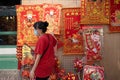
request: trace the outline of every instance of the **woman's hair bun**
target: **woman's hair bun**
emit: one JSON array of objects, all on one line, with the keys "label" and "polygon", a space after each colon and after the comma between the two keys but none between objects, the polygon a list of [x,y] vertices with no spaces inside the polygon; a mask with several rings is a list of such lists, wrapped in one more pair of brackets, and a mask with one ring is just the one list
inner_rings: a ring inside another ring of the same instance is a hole
[{"label": "woman's hair bun", "polygon": [[47,28],[49,24],[46,20],[44,23],[45,28],[46,26]]}]

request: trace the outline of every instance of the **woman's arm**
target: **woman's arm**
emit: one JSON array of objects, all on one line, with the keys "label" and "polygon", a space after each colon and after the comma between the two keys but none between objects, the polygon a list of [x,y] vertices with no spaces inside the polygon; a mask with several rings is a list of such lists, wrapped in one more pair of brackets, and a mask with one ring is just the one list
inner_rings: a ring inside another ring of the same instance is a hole
[{"label": "woman's arm", "polygon": [[30,73],[30,80],[33,80],[35,76],[34,77],[34,73],[39,62],[41,57],[41,54],[37,54],[36,57],[35,62]]},{"label": "woman's arm", "polygon": [[36,68],[40,60],[41,54],[37,54],[34,65],[33,66],[32,70],[35,71]]},{"label": "woman's arm", "polygon": [[57,49],[57,42],[55,46],[54,47],[54,51],[56,57]]}]

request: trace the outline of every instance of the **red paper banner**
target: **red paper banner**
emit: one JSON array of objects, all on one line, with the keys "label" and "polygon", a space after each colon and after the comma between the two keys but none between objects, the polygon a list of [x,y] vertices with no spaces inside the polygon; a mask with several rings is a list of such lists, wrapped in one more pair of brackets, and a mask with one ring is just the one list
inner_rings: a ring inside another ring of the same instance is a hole
[{"label": "red paper banner", "polygon": [[41,5],[18,5],[16,6],[17,14],[17,46],[21,46],[25,43],[30,46],[34,46],[35,45],[38,38],[34,35],[34,31],[33,24],[37,21],[41,20],[42,18],[42,16],[43,12],[42,14],[42,9]]},{"label": "red paper banner", "polygon": [[102,30],[102,26],[98,25],[99,26],[95,25],[97,26],[89,26],[85,25],[87,26],[82,26],[83,32],[84,33],[85,45],[86,51],[87,61],[97,61],[102,59],[101,54],[101,50],[102,36],[103,35]]},{"label": "red paper banner", "polygon": [[49,22],[49,24],[47,32],[48,33],[60,34],[60,19],[62,6],[59,4],[43,4],[43,20],[44,20]]},{"label": "red paper banner", "polygon": [[109,27],[110,32],[120,32],[120,0],[110,0],[110,29]]},{"label": "red paper banner", "polygon": [[84,24],[109,24],[109,0],[81,0],[81,22],[79,23]]},{"label": "red paper banner", "polygon": [[81,29],[79,24],[80,20],[80,14],[81,16],[80,9],[81,8],[66,8],[62,10],[64,28],[65,29],[64,32],[64,54],[83,54],[83,37],[81,33]]}]

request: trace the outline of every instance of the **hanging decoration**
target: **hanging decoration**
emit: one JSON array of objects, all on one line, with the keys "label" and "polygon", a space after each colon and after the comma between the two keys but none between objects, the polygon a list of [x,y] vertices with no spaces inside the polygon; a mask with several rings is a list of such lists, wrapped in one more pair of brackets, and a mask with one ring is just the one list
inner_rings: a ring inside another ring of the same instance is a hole
[{"label": "hanging decoration", "polygon": [[62,5],[60,4],[45,4],[47,3],[43,4],[43,19],[44,21],[48,21],[49,23],[49,24],[48,28],[47,33],[53,33],[59,35],[60,33],[60,20]]},{"label": "hanging decoration", "polygon": [[120,6],[119,8],[120,4],[120,0],[110,0],[110,29],[109,27],[110,32],[120,32]]},{"label": "hanging decoration", "polygon": [[42,6],[40,5],[18,5],[16,6],[17,14],[17,46],[22,46],[24,43],[30,46],[34,46],[35,45],[38,38],[34,35],[34,31],[33,24],[37,21],[41,20],[43,16],[42,13],[43,15]]},{"label": "hanging decoration", "polygon": [[25,80],[23,79],[28,80],[29,80],[29,78],[30,70],[31,70],[34,63],[33,55],[33,51],[32,48],[25,44],[24,44],[22,48],[22,56],[21,65],[22,79]]},{"label": "hanging decoration", "polygon": [[104,80],[104,68],[100,66],[94,66],[86,65],[84,66],[83,75],[83,80]]},{"label": "hanging decoration", "polygon": [[62,46],[63,48],[63,35],[55,35],[55,36],[57,40],[57,49],[61,48]]},{"label": "hanging decoration", "polygon": [[109,0],[81,0],[81,20],[80,24],[109,24]]},{"label": "hanging decoration", "polygon": [[98,61],[102,59],[101,54],[101,48],[102,50],[101,46],[102,42],[103,31],[102,26],[98,25],[99,26],[95,25],[85,25],[87,26],[83,26],[82,28],[84,32],[85,45],[86,51],[87,61]]},{"label": "hanging decoration", "polygon": [[18,69],[21,69],[21,65],[22,55],[22,46],[17,46],[16,51],[16,57],[18,60]]},{"label": "hanging decoration", "polygon": [[80,72],[81,71],[83,67],[83,63],[82,60],[81,60],[77,58],[74,60],[74,66],[75,72]]},{"label": "hanging decoration", "polygon": [[81,75],[82,69],[83,71],[83,66],[84,64],[82,58],[81,60],[78,58],[77,57],[74,61],[74,69],[77,74],[78,78],[78,80],[82,80]]},{"label": "hanging decoration", "polygon": [[64,8],[62,11],[63,20],[64,32],[64,46],[63,44],[64,49],[64,53],[65,55],[72,54],[83,54],[83,36],[81,32],[81,28],[79,24],[80,20],[80,14],[81,16],[80,9],[81,8]]}]

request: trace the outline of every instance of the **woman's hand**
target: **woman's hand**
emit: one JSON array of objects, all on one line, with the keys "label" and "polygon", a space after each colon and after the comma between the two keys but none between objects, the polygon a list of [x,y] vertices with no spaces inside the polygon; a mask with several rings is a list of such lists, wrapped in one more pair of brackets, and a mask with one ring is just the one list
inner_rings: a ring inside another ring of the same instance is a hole
[{"label": "woman's hand", "polygon": [[34,80],[35,78],[34,72],[35,71],[31,70],[30,75],[30,80]]}]

